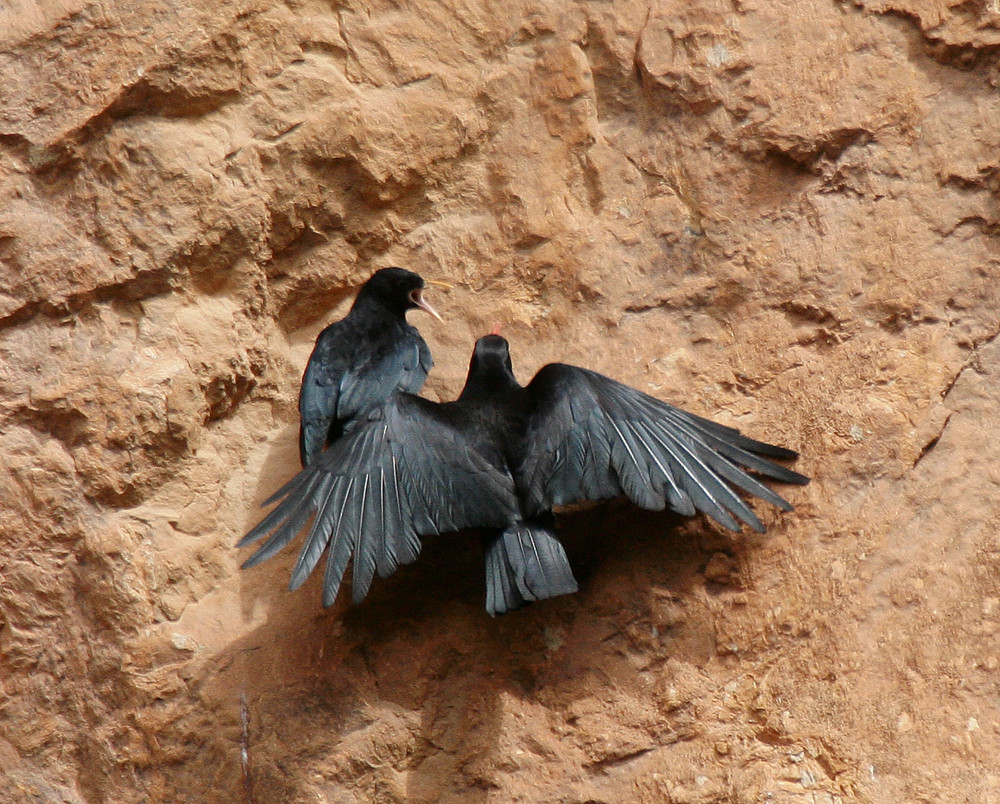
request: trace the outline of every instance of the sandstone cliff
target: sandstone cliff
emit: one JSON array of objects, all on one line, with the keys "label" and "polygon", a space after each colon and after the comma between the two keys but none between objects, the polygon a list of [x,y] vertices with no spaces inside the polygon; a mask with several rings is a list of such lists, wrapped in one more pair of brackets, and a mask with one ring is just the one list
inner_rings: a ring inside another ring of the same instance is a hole
[{"label": "sandstone cliff", "polygon": [[[523,802],[527,804],[1000,801],[1000,340],[1000,17],[995,3],[916,0],[680,2],[241,0],[220,4],[56,0],[0,6],[0,801],[21,802]],[[296,469],[296,388],[313,339],[373,269],[395,263],[458,286],[438,301],[447,325],[413,314],[437,360],[425,394],[446,400],[460,389],[473,339],[502,322],[522,378],[552,359],[585,365],[696,412],[799,450],[813,485],[787,492],[797,511],[785,516],[757,505],[771,532],[764,538],[611,503],[560,522],[582,591],[494,621],[484,615],[480,546],[467,535],[428,540],[420,561],[377,585],[363,606],[320,608],[317,578],[294,594],[285,589],[293,553],[243,573],[234,542],[259,516],[258,504]]]}]

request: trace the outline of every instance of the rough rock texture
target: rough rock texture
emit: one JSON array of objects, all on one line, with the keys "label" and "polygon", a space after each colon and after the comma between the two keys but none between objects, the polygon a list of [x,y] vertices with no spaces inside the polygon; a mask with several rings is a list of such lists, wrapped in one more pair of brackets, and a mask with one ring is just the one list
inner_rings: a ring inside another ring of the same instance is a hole
[{"label": "rough rock texture", "polygon": [[[604,802],[1000,802],[1000,183],[1000,16],[995,3],[916,0],[680,2],[241,0],[223,4],[58,0],[0,5],[0,801],[9,802]],[[788,491],[797,511],[785,516],[758,505],[771,530],[765,538],[612,503],[564,516],[560,524],[582,591],[494,621],[484,615],[481,546],[469,533],[428,540],[420,560],[377,585],[363,606],[320,608],[317,578],[293,594],[285,590],[292,552],[246,573],[233,543],[259,517],[258,503],[296,470],[295,392],[313,339],[373,269],[393,263],[458,285],[439,301],[448,325],[414,314],[437,359],[426,395],[450,399],[460,388],[473,338],[502,322],[522,378],[552,359],[584,365],[761,437],[800,449],[813,485]]]}]

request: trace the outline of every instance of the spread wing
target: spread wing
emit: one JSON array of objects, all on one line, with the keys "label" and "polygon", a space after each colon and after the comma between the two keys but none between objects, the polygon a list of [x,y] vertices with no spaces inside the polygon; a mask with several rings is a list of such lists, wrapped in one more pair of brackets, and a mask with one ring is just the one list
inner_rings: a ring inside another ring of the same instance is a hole
[{"label": "spread wing", "polygon": [[398,389],[414,394],[420,391],[432,363],[429,349],[415,328],[407,326],[396,338],[387,333],[383,339],[373,339],[349,326],[354,323],[347,319],[332,325],[321,333],[304,373],[300,394],[300,457],[303,466],[308,466],[330,442],[340,436],[343,422],[383,402]]},{"label": "spread wing", "polygon": [[267,536],[266,541],[242,566],[252,567],[277,553],[305,528],[306,536],[289,584],[293,590],[302,584],[327,551],[323,599],[324,605],[333,604],[349,560],[353,559],[353,599],[356,604],[365,598],[375,573],[386,578],[400,564],[412,562],[420,551],[420,536],[475,527],[504,527],[519,516],[512,477],[476,449],[472,423],[463,421],[456,403],[440,405],[400,392],[367,414],[264,504],[279,504],[237,544],[242,547]]},{"label": "spread wing", "polygon": [[531,402],[525,459],[515,474],[527,514],[582,500],[600,500],[624,494],[641,507],[658,511],[666,506],[685,516],[702,511],[727,528],[739,529],[739,519],[761,533],[765,529],[756,515],[734,490],[733,486],[789,511],[792,506],[745,469],[780,482],[806,484],[809,478],[776,464],[767,458],[792,459],[798,453],[745,437],[738,430],[698,417],[594,372],[561,364],[543,366],[527,388]]}]

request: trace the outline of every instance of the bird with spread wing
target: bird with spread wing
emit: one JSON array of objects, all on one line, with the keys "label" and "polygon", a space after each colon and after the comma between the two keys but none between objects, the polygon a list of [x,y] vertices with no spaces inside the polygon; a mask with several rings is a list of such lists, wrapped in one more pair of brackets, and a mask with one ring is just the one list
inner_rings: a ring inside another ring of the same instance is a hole
[{"label": "bird with spread wing", "polygon": [[342,434],[266,502],[277,506],[238,543],[242,547],[267,538],[243,566],[251,567],[274,555],[303,530],[306,536],[291,577],[290,588],[300,587],[326,552],[323,605],[333,604],[349,563],[353,561],[352,598],[356,604],[366,597],[375,574],[385,577],[418,556],[422,536],[470,528],[486,528],[487,612],[498,615],[529,602],[575,591],[577,587],[565,553],[549,523],[553,507],[625,495],[637,505],[654,511],[668,508],[687,517],[701,511],[729,529],[739,529],[740,521],[763,533],[764,526],[737,489],[789,511],[792,506],[764,483],[763,479],[802,485],[809,479],[775,462],[797,458],[796,452],[749,438],[735,429],[698,417],[595,372],[563,364],[545,365],[525,387],[516,382],[506,340],[495,333],[477,340],[464,390],[454,402],[434,403],[398,389],[349,423]]}]

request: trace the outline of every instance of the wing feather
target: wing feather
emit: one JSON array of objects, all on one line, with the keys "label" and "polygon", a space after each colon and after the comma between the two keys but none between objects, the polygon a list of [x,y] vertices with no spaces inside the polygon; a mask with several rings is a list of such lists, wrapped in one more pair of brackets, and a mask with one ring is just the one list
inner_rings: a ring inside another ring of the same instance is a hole
[{"label": "wing feather", "polygon": [[289,499],[293,502],[282,512],[273,511],[267,516],[239,542],[238,547],[252,543],[267,534],[272,533],[262,546],[241,566],[245,569],[252,567],[273,556],[293,538],[312,512],[311,493],[320,478],[314,477],[303,485],[301,494]]},{"label": "wing feather", "polygon": [[464,420],[455,405],[439,405],[399,392],[357,422],[276,495],[276,507],[239,542],[243,546],[268,535],[266,542],[243,566],[253,566],[278,552],[312,521],[291,576],[293,588],[302,584],[327,551],[323,596],[325,606],[334,602],[348,564],[353,560],[352,594],[356,603],[365,597],[376,573],[383,577],[418,557],[421,536],[471,527],[504,527],[517,518],[519,510],[513,480],[505,469],[495,465],[475,447],[474,422]]},{"label": "wing feather", "polygon": [[551,364],[540,370],[527,388],[531,406],[524,458],[515,473],[528,515],[581,500],[598,500],[624,494],[641,507],[658,511],[666,506],[686,516],[701,510],[727,528],[738,529],[740,520],[759,532],[765,529],[758,517],[733,488],[742,490],[788,511],[790,505],[746,470],[783,482],[804,483],[809,479],[767,459],[795,457],[795,452],[743,436],[737,430],[688,413],[592,371],[560,364]]},{"label": "wing feather", "polygon": [[397,390],[415,394],[421,389],[432,363],[429,350],[416,329],[408,324],[394,325],[363,338],[357,331],[357,322],[348,317],[325,328],[318,338],[305,370],[300,391],[300,457],[305,467],[319,456],[331,435],[338,436],[344,423],[383,403]]},{"label": "wing feather", "polygon": [[319,561],[330,537],[330,519],[326,514],[328,508],[334,497],[330,493],[333,483],[332,479],[328,476],[321,479],[316,490],[316,497],[320,501],[299,557],[292,572],[289,587],[293,590],[299,587],[305,580]]},{"label": "wing feather", "polygon": [[382,467],[378,467],[375,471],[365,477],[358,506],[360,521],[353,559],[353,576],[352,599],[355,604],[362,602],[368,591],[376,570],[376,555],[381,537],[378,526],[382,523],[378,505],[381,499],[381,479]]},{"label": "wing feather", "polygon": [[337,489],[339,505],[333,510],[334,518],[332,524],[333,536],[327,554],[327,562],[324,573],[323,588],[323,605],[328,606],[334,603],[345,572],[354,548],[351,529],[342,527],[344,522],[354,517],[355,498],[353,493],[357,478],[350,477],[342,488]]}]

